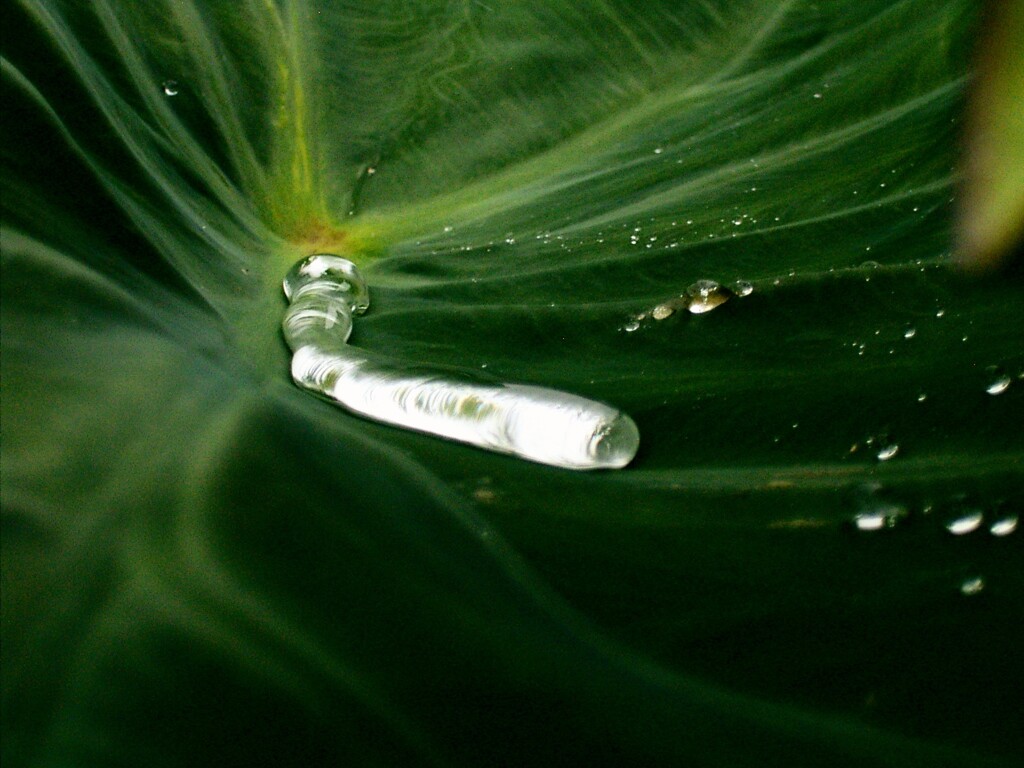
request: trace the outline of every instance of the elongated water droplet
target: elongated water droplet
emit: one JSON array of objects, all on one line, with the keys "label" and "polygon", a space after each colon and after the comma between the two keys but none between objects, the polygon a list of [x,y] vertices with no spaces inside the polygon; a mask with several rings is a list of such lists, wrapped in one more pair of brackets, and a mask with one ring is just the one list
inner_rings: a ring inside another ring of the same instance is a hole
[{"label": "elongated water droplet", "polygon": [[915,327],[909,326],[903,331],[903,337],[906,339],[911,339],[915,337],[917,333]]},{"label": "elongated water droplet", "polygon": [[863,531],[874,531],[894,528],[903,519],[907,516],[907,509],[901,505],[880,503],[873,505],[868,505],[854,517],[854,524],[857,529]]},{"label": "elongated water droplet", "polygon": [[984,579],[980,576],[976,576],[964,580],[960,586],[960,592],[966,596],[973,596],[982,592],[984,588]]},{"label": "elongated water droplet", "polygon": [[1011,534],[1017,529],[1018,523],[1018,516],[1014,514],[1002,517],[994,521],[991,525],[989,530],[992,535],[999,537],[1007,536]]},{"label": "elongated water droplet", "polygon": [[444,378],[436,373],[403,368],[348,345],[337,351],[324,351],[312,345],[298,348],[293,357],[292,376],[299,385],[329,397],[354,412],[379,421],[464,442],[543,463],[574,469],[620,468],[634,458],[639,443],[639,433],[631,418],[609,406],[562,392],[526,385],[485,384]]},{"label": "elongated water droplet", "polygon": [[369,307],[369,290],[351,261],[331,254],[316,254],[297,263],[284,279],[284,292],[291,302],[283,321],[283,333],[293,351],[292,376],[298,385],[329,398],[353,412],[378,421],[455,440],[534,461],[571,469],[620,468],[629,463],[639,447],[639,433],[631,417],[605,404],[563,392],[529,385],[486,383],[404,365],[345,344],[352,329],[352,317]]},{"label": "elongated water droplet", "polygon": [[968,534],[977,530],[981,525],[983,521],[983,515],[981,511],[977,510],[970,510],[955,517],[947,522],[946,528],[949,533],[959,536]]},{"label": "elongated water droplet", "polygon": [[653,319],[659,321],[667,318],[674,314],[675,310],[670,304],[659,304],[652,310],[651,315]]},{"label": "elongated water droplet", "polygon": [[1011,377],[1005,374],[999,374],[986,388],[986,392],[991,395],[998,395],[1003,393],[1008,389],[1012,382]]},{"label": "elongated water droplet", "polygon": [[162,89],[165,95],[172,97],[178,95],[179,91],[179,86],[178,82],[172,79],[167,79],[162,84]]},{"label": "elongated water droplet", "polygon": [[879,461],[887,461],[895,457],[899,451],[899,445],[895,443],[891,443],[883,446],[878,452],[876,456]]}]

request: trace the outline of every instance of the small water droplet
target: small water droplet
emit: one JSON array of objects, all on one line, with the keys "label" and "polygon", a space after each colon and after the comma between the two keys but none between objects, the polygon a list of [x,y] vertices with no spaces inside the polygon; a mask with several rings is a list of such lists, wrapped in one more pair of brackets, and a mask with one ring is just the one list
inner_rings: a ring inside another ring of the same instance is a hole
[{"label": "small water droplet", "polygon": [[692,314],[700,314],[708,312],[729,300],[734,294],[728,289],[723,287],[714,280],[700,280],[690,285],[686,292],[689,299],[688,309]]},{"label": "small water droplet", "polygon": [[979,510],[970,510],[955,517],[947,522],[946,528],[949,533],[959,536],[965,535],[976,531],[981,525],[983,521],[983,513]]},{"label": "small water droplet", "polygon": [[906,339],[910,339],[915,337],[917,332],[915,328],[909,325],[903,332],[903,337]]},{"label": "small water droplet", "polygon": [[749,281],[743,280],[737,280],[734,284],[734,291],[738,297],[746,297],[753,293],[754,289],[753,285]]},{"label": "small water droplet", "polygon": [[814,93],[813,96],[814,99],[820,99],[822,98],[822,94],[820,93]]},{"label": "small water droplet", "polygon": [[944,317],[946,313],[946,309],[940,309],[936,311],[936,318],[940,318]]},{"label": "small water droplet", "polygon": [[640,322],[636,319],[631,319],[623,326],[622,330],[628,333],[634,332],[640,328]]},{"label": "small water droplet", "polygon": [[1018,525],[1018,516],[1014,514],[1002,517],[994,521],[989,528],[991,534],[998,537],[1008,536],[1016,530]]},{"label": "small water droplet", "polygon": [[878,452],[876,456],[879,461],[887,461],[895,457],[899,451],[899,445],[895,443],[891,443],[883,446]]},{"label": "small water droplet", "polygon": [[651,315],[655,321],[659,321],[667,318],[674,314],[675,310],[670,304],[658,304],[652,311]]},{"label": "small water droplet", "polygon": [[976,595],[983,591],[985,585],[982,576],[976,576],[964,580],[960,586],[960,591],[963,595],[968,596]]},{"label": "small water droplet", "polygon": [[854,516],[854,526],[861,531],[875,531],[895,528],[907,515],[907,510],[903,505],[886,503],[878,503],[863,509]]},{"label": "small water droplet", "polygon": [[663,148],[659,147],[653,150],[654,154],[660,154],[663,152]]},{"label": "small water droplet", "polygon": [[986,388],[986,392],[991,395],[998,395],[1004,393],[1009,387],[1012,382],[1011,377],[1003,373],[998,375]]},{"label": "small water droplet", "polygon": [[928,397],[926,393],[920,393],[917,398],[917,402],[921,403],[926,401]]},{"label": "small water droplet", "polygon": [[445,225],[443,228],[443,232],[448,233],[452,232],[453,228],[451,225]]},{"label": "small water droplet", "polygon": [[172,97],[178,95],[179,91],[179,86],[178,82],[172,79],[167,79],[162,84],[162,89],[165,95]]}]

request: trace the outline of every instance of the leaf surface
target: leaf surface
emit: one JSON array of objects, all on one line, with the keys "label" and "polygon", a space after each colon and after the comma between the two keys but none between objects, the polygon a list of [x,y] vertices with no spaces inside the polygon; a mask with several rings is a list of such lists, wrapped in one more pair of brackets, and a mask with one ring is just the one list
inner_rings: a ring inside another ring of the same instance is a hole
[{"label": "leaf surface", "polygon": [[[29,0],[4,11],[3,120],[3,758],[23,765],[364,764],[1012,765],[1024,748],[1013,720],[1022,679],[1020,535],[989,532],[1020,512],[1024,381],[1020,282],[961,275],[952,263],[951,215],[974,14],[969,2],[565,2],[205,3]],[[289,382],[279,279],[297,258],[322,249],[355,259],[371,284],[372,310],[357,321],[352,342],[405,362],[553,387],[613,403],[637,420],[643,440],[636,461],[622,472],[575,475],[364,421],[302,393]],[[652,319],[650,310],[702,279],[754,287],[709,313]],[[981,512],[975,532],[952,536],[946,524]]]}]

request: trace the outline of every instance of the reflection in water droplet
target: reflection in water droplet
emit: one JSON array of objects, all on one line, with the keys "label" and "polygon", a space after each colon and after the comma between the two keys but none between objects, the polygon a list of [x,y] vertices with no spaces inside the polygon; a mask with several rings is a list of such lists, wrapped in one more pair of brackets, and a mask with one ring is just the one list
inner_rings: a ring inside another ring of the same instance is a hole
[{"label": "reflection in water droplet", "polygon": [[1010,376],[1003,374],[998,376],[995,380],[986,387],[986,392],[991,395],[998,395],[1004,393],[1009,387],[1012,381]]},{"label": "reflection in water droplet", "polygon": [[879,461],[887,461],[895,457],[899,451],[899,445],[895,443],[884,445],[879,451],[876,456]]},{"label": "reflection in water droplet", "polygon": [[284,280],[284,290],[291,302],[283,321],[284,336],[293,350],[292,375],[297,385],[330,398],[351,411],[382,422],[443,437],[554,466],[573,469],[621,468],[631,461],[639,446],[639,431],[630,417],[610,406],[567,393],[529,385],[484,383],[400,364],[346,344],[354,315],[369,307],[369,291],[352,262],[331,254],[317,254],[297,263]]},{"label": "reflection in water droplet", "polygon": [[966,579],[960,584],[960,591],[963,595],[968,596],[976,595],[983,591],[984,587],[984,581],[981,576],[977,576]]},{"label": "reflection in water droplet", "polygon": [[347,297],[353,313],[359,315],[366,311],[369,306],[369,293],[365,282],[351,261],[332,254],[314,254],[299,261],[288,272],[283,282],[285,297],[292,301],[306,288],[315,282],[321,288],[328,284]]},{"label": "reflection in water droplet", "polygon": [[179,87],[178,82],[172,79],[167,79],[162,84],[162,89],[165,95],[172,97],[178,95],[179,91]]},{"label": "reflection in water droplet", "polygon": [[977,510],[971,510],[952,519],[946,524],[946,528],[949,533],[959,536],[968,534],[974,532],[980,527],[983,521],[983,515],[981,511]]},{"label": "reflection in water droplet", "polygon": [[689,301],[688,310],[695,315],[709,312],[727,301],[734,295],[729,289],[725,288],[715,281],[711,280],[701,280],[692,284],[687,290]]},{"label": "reflection in water droplet", "polygon": [[734,284],[734,291],[738,297],[746,297],[753,293],[754,288],[751,282],[744,280],[737,280]]},{"label": "reflection in water droplet", "polygon": [[1007,536],[1011,534],[1017,529],[1018,523],[1018,515],[1008,515],[997,520],[992,523],[989,530],[992,535],[999,537]]},{"label": "reflection in water droplet", "polygon": [[628,333],[634,332],[640,328],[640,324],[639,320],[635,319],[631,319],[623,326],[622,330]]},{"label": "reflection in water droplet", "polygon": [[292,294],[291,306],[285,314],[282,324],[283,333],[288,344],[293,350],[306,345],[315,345],[332,349],[343,345],[350,336],[352,328],[352,307],[348,293],[339,289],[334,283],[316,281],[300,288]]},{"label": "reflection in water droplet", "polygon": [[903,336],[906,339],[910,339],[916,337],[916,328],[908,326],[904,331]]},{"label": "reflection in water droplet", "polygon": [[927,394],[925,393],[920,393],[917,398],[917,402],[925,402],[927,399]]},{"label": "reflection in water droplet", "polygon": [[675,310],[670,304],[664,303],[666,304],[659,304],[652,310],[651,315],[654,320],[659,321],[667,318],[674,314]]}]

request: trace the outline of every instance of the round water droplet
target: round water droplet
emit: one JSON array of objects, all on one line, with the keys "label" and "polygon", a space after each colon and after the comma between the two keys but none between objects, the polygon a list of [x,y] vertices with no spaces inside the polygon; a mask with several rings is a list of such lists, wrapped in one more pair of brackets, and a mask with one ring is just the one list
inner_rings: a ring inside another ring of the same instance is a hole
[{"label": "round water droplet", "polygon": [[631,319],[623,326],[622,330],[628,333],[634,332],[640,328],[640,322],[636,319]]},{"label": "round water droplet", "polygon": [[314,254],[296,263],[285,277],[283,286],[286,297],[293,302],[299,293],[312,284],[332,286],[346,296],[354,314],[361,314],[368,309],[370,301],[367,285],[353,263],[347,259],[331,254]]},{"label": "round water droplet", "polygon": [[744,280],[737,280],[734,284],[734,291],[737,296],[742,297],[746,297],[753,293],[754,289],[753,285],[751,282]]},{"label": "round water droplet", "polygon": [[994,521],[989,528],[991,534],[998,537],[1008,536],[1016,530],[1018,525],[1018,516],[1014,514],[1002,517]]},{"label": "round water droplet", "polygon": [[1003,393],[1008,389],[1012,382],[1011,376],[1004,374],[999,374],[986,388],[986,392],[991,395],[998,395]]},{"label": "round water droplet", "polygon": [[984,587],[984,579],[980,576],[976,576],[964,580],[960,586],[960,591],[963,595],[968,596],[976,595],[983,591]]},{"label": "round water droplet", "polygon": [[655,321],[659,321],[667,318],[674,314],[675,310],[670,304],[659,304],[652,310],[651,315]]},{"label": "round water droplet", "polygon": [[698,314],[709,312],[729,300],[734,294],[729,289],[725,288],[715,281],[711,280],[700,280],[689,286],[686,293],[689,300],[688,308],[691,313]]},{"label": "round water droplet", "polygon": [[956,516],[947,522],[946,528],[949,533],[959,536],[968,534],[977,530],[981,525],[983,521],[983,513],[979,510],[969,510]]},{"label": "round water droplet", "polygon": [[165,95],[172,97],[178,95],[179,91],[179,86],[178,82],[172,79],[167,79],[162,84],[162,89]]},{"label": "round water droplet", "polygon": [[895,457],[899,451],[899,445],[895,443],[891,443],[883,446],[876,455],[876,458],[880,461],[887,461]]}]

